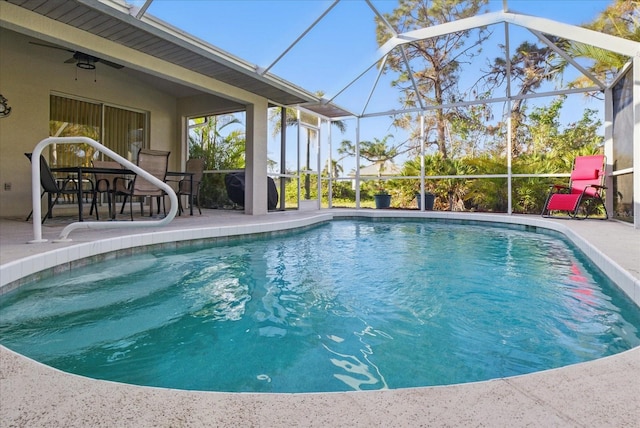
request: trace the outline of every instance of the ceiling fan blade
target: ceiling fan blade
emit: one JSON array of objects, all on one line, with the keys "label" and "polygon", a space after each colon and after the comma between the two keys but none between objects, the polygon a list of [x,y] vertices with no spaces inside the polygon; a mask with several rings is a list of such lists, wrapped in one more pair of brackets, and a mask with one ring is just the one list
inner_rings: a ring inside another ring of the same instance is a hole
[{"label": "ceiling fan blade", "polygon": [[121,69],[125,67],[122,65],[90,55],[77,51],[58,46],[36,42],[31,41],[28,43],[36,45],[55,49],[62,50],[73,53],[73,56],[65,61],[65,63],[91,62],[93,63],[100,62],[108,66],[112,67],[116,69]]}]

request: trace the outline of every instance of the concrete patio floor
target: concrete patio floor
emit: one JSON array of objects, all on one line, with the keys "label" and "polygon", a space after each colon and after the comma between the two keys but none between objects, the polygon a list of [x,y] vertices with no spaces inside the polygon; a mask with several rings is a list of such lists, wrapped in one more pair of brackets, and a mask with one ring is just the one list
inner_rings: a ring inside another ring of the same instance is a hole
[{"label": "concrete patio floor", "polygon": [[[236,394],[174,390],[134,386],[90,379],[61,372],[33,361],[0,346],[0,425],[4,427],[191,427],[224,426],[262,427],[291,426],[463,426],[640,427],[640,347],[616,355],[590,362],[528,375],[460,385],[380,391],[315,394]],[[406,216],[499,221],[551,228],[563,232],[630,295],[636,302],[640,302],[640,232],[629,225],[613,221],[544,220],[539,217],[431,212],[427,213],[371,210],[333,210],[274,213],[255,217],[229,211],[205,210],[202,215],[176,217],[172,223],[160,231],[147,228],[120,230],[80,230],[70,234],[71,242],[53,243],[64,225],[53,222],[43,227],[43,236],[50,242],[26,244],[33,237],[32,224],[20,219],[0,219],[0,273],[2,284],[11,283],[32,265],[47,264],[46,260],[65,260],[80,251],[105,251],[105,239],[114,250],[134,242],[169,242],[173,239],[190,239],[295,227],[342,216]],[[139,234],[139,241],[130,237]]]}]

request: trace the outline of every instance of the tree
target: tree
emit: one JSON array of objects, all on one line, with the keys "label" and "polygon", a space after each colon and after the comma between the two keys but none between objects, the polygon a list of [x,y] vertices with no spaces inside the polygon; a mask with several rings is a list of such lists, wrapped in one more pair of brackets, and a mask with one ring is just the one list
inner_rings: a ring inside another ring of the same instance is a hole
[{"label": "tree", "polygon": [[[452,211],[465,211],[465,200],[469,198],[468,194],[470,180],[463,178],[446,178],[435,180],[427,180],[425,184],[425,190],[436,195],[436,207],[440,209],[448,209]],[[454,159],[444,159],[441,153],[437,153],[424,156],[424,170],[426,176],[459,175],[473,174],[478,172],[476,168],[468,161],[468,158]],[[419,176],[421,169],[420,158],[416,158],[406,162],[403,166],[402,174],[405,176]],[[406,185],[403,185],[403,191],[409,199],[413,199],[421,184],[417,181],[405,181]]]},{"label": "tree", "polygon": [[[394,136],[389,134],[381,139],[374,137],[374,141],[362,141],[359,145],[359,153],[361,157],[371,162],[378,167],[378,177],[384,172],[385,164],[393,159],[401,153],[399,151],[400,145],[394,146],[388,146],[388,140]],[[342,155],[346,155],[355,156],[356,148],[354,144],[349,140],[343,140],[337,152]]]},{"label": "tree", "polygon": [[640,0],[615,0],[591,23],[584,26],[593,30],[623,38],[640,42]]},{"label": "tree", "polygon": [[602,123],[597,117],[597,112],[592,109],[585,109],[582,116],[577,122],[571,123],[562,129],[559,118],[566,96],[562,96],[555,99],[549,106],[534,108],[530,114],[526,125],[532,144],[531,154],[548,154],[555,158],[568,158],[572,160],[577,153],[584,154],[595,153],[601,149],[603,137],[598,133]]},{"label": "tree", "polygon": [[[420,105],[418,97],[431,105],[440,106],[446,103],[459,101],[461,97],[457,88],[459,77],[458,73],[461,65],[466,59],[475,55],[480,44],[488,37],[485,29],[458,32],[406,44],[389,53],[385,67],[389,70],[399,73],[399,77],[391,84],[401,90],[401,99],[405,107],[415,107]],[[400,0],[399,5],[392,13],[383,15],[387,21],[399,34],[412,30],[429,27],[477,15],[488,0]],[[447,126],[450,119],[441,108],[434,110],[433,125],[436,139],[427,141],[427,145],[435,145],[444,158],[448,158],[449,148]],[[384,21],[376,17],[377,25],[377,43],[381,46],[392,36]],[[470,46],[466,46],[467,40],[475,33],[477,37]],[[405,56],[415,69],[410,71],[406,69]],[[413,81],[417,84],[418,93],[414,92]],[[413,79],[408,73],[413,73]]]},{"label": "tree", "polygon": [[[640,42],[640,0],[616,0],[611,4],[592,22],[583,26],[589,29],[638,42]],[[610,81],[623,68],[630,58],[617,53],[577,42],[573,42],[570,46],[570,56],[578,58],[590,58],[594,60],[594,64],[589,67],[590,71],[597,77],[605,81]],[[577,86],[583,84],[588,78],[584,77],[574,82]]]},{"label": "tree", "polygon": [[[210,116],[193,119],[190,124],[189,141],[189,157],[201,157],[205,159],[205,169],[211,170],[216,169],[240,169],[245,167],[245,148],[246,138],[243,130],[236,129],[225,133],[225,128],[235,125],[241,125],[240,119],[234,115],[220,115],[218,116]],[[215,174],[213,175],[205,175],[200,192],[202,199],[200,203],[204,206],[220,206],[228,202],[222,175]]]},{"label": "tree", "polygon": [[189,151],[190,157],[204,157],[206,161],[205,169],[220,169],[244,167],[245,136],[243,132],[239,130],[234,130],[225,135],[222,131],[227,127],[241,123],[240,119],[233,115],[221,115],[217,116],[210,116],[197,118],[193,120],[190,126],[189,137]]},{"label": "tree", "polygon": [[[376,166],[378,179],[378,192],[387,193],[382,184],[381,177],[388,163],[393,161],[395,157],[407,151],[405,148],[404,152],[400,150],[403,144],[394,145],[390,145],[389,140],[393,135],[389,134],[380,139],[374,137],[374,141],[363,141],[359,143],[359,156],[371,162]],[[350,140],[343,140],[338,150],[338,153],[345,156],[355,156],[356,152],[356,147]]]},{"label": "tree", "polygon": [[[343,167],[339,164],[339,160],[335,159],[331,159],[330,163],[328,158],[325,167],[322,172],[325,176],[337,177],[344,171]],[[328,166],[331,165],[331,167]]]},{"label": "tree", "polygon": [[[515,52],[510,58],[510,74],[507,70],[507,62],[504,57],[495,58],[482,79],[490,90],[494,89],[503,85],[509,75],[513,81],[518,82],[518,89],[515,95],[519,96],[512,101],[510,113],[511,121],[511,148],[512,154],[515,158],[525,150],[527,138],[523,133],[523,125],[526,119],[525,112],[526,101],[522,96],[532,93],[546,81],[551,81],[561,74],[562,70],[561,62],[555,61],[557,54],[547,45],[540,46],[536,44],[525,41],[516,48]],[[550,36],[551,42],[565,44],[562,40]],[[506,46],[500,46],[504,50]]]},{"label": "tree", "polygon": [[[292,109],[286,109],[284,127],[282,121],[282,107],[278,107],[270,110],[269,116],[269,120],[274,123],[272,136],[276,136],[287,127],[298,125],[298,118],[297,111]],[[305,165],[307,171],[311,171],[310,145],[312,138],[312,130],[307,127]],[[300,121],[304,123],[316,124],[318,120],[317,116],[301,110],[300,115]],[[311,185],[310,174],[304,173],[304,187],[305,191],[304,195],[305,199],[311,199]],[[335,126],[342,134],[346,131],[346,125],[344,121],[332,121],[331,125]],[[325,94],[319,91],[315,94],[321,97]]]},{"label": "tree", "polygon": [[521,150],[522,153],[542,154],[548,152],[551,146],[550,142],[558,138],[560,123],[560,112],[562,108],[565,97],[559,97],[552,101],[550,105],[541,107],[534,108],[528,118],[528,122],[525,126],[529,143],[527,147]]}]

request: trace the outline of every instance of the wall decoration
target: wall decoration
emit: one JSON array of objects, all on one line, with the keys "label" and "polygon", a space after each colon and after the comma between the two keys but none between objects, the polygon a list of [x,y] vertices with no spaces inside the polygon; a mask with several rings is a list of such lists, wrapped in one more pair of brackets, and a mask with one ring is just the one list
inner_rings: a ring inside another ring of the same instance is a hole
[{"label": "wall decoration", "polygon": [[0,94],[0,118],[7,117],[11,112],[11,107],[8,106],[8,101],[5,97]]}]

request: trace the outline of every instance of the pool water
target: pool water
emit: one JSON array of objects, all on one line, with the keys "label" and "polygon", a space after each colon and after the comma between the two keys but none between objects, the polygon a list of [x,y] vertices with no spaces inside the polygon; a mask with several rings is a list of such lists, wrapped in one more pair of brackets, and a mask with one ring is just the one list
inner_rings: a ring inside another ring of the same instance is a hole
[{"label": "pool water", "polygon": [[134,384],[194,390],[241,392],[314,392],[368,390],[454,384],[518,375],[600,358],[639,346],[640,310],[572,246],[556,236],[509,228],[414,221],[336,221],[301,232],[169,251],[154,251],[91,265],[21,287],[0,298],[0,342],[11,349],[49,365],[76,374]]}]

